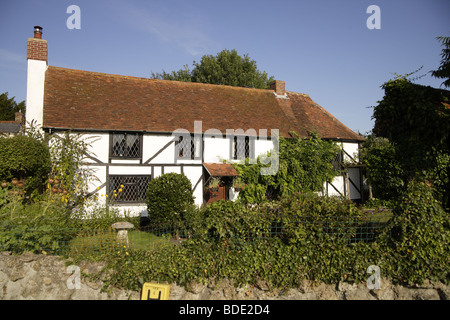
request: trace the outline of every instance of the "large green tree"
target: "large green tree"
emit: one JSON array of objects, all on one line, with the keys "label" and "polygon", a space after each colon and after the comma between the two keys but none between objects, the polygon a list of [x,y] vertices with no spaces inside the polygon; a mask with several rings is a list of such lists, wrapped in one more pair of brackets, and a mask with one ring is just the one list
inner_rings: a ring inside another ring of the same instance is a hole
[{"label": "large green tree", "polygon": [[441,56],[442,58],[440,67],[437,70],[431,71],[432,76],[442,79],[447,79],[441,84],[446,87],[450,87],[450,37],[444,37],[441,36],[436,38],[441,42],[444,47],[442,50]]},{"label": "large green tree", "polygon": [[[414,179],[429,177],[432,170],[435,176],[449,176],[450,168],[442,164],[443,155],[450,153],[450,91],[414,84],[405,76],[400,76],[385,83],[382,87],[385,91],[384,97],[374,109],[373,117],[375,121],[373,132],[378,136],[388,138],[395,148],[396,158],[399,160],[407,182]],[[447,181],[442,201],[450,206],[450,185]],[[437,168],[446,172],[436,173]]]},{"label": "large green tree", "polygon": [[14,121],[15,117],[15,112],[16,112],[20,111],[24,113],[25,111],[25,101],[23,101],[19,103],[15,102],[15,97],[9,98],[8,97],[8,92],[7,92],[0,94],[0,121]]},{"label": "large green tree", "polygon": [[161,73],[152,73],[151,78],[158,79],[214,84],[267,89],[274,78],[263,71],[258,70],[256,62],[250,58],[247,54],[242,57],[238,54],[236,50],[230,50],[224,49],[215,56],[211,55],[204,55],[199,62],[194,61],[192,71],[186,64],[182,69],[168,73],[164,71]]}]

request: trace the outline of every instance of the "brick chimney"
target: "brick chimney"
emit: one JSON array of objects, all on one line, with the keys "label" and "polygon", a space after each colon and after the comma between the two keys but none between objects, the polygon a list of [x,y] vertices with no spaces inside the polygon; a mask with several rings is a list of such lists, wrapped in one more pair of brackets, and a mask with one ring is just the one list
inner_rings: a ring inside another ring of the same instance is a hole
[{"label": "brick chimney", "polygon": [[285,82],[283,81],[278,80],[274,80],[270,85],[270,89],[273,90],[274,90],[277,95],[284,95],[285,93]]},{"label": "brick chimney", "polygon": [[27,42],[27,59],[38,60],[43,61],[47,61],[47,41],[42,39],[42,27],[38,26],[34,26],[34,38],[29,38]]},{"label": "brick chimney", "polygon": [[25,120],[24,115],[23,113],[19,111],[20,112],[15,112],[15,122],[23,123]]},{"label": "brick chimney", "polygon": [[274,90],[274,92],[277,97],[281,97],[285,98],[287,97],[285,89],[285,81],[278,80],[274,80],[270,85],[270,89],[273,90]]},{"label": "brick chimney", "polygon": [[31,124],[34,120],[36,126],[42,126],[43,122],[43,110],[44,94],[45,74],[47,67],[47,41],[42,38],[42,27],[38,26],[34,26],[34,38],[28,38],[27,43],[27,82],[26,115],[26,122]]}]

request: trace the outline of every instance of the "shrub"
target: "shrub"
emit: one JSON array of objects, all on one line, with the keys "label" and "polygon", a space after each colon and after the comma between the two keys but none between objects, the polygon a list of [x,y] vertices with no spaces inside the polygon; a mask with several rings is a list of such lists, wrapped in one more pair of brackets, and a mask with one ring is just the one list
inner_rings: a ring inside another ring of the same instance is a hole
[{"label": "shrub", "polygon": [[152,180],[149,184],[146,195],[148,212],[150,222],[156,224],[166,223],[171,224],[179,222],[184,220],[186,213],[194,203],[194,199],[191,182],[184,174],[168,173],[160,176]]},{"label": "shrub", "polygon": [[42,142],[27,136],[18,135],[10,138],[6,137],[0,137],[0,180],[9,182],[14,178],[25,181],[25,189],[29,194],[33,191],[42,189],[45,181],[47,179],[50,169],[50,155],[48,147]]},{"label": "shrub", "polygon": [[450,258],[449,248],[450,244],[450,222],[449,217],[440,204],[433,196],[433,190],[425,183],[412,181],[396,206],[393,211],[394,216],[387,226],[384,236],[380,240],[383,251],[388,253],[388,267],[384,271],[391,273],[391,277],[401,282],[420,283],[427,279],[431,280],[450,281],[450,271],[448,265]]},{"label": "shrub", "polygon": [[383,200],[393,200],[397,198],[404,189],[407,178],[398,157],[398,152],[393,144],[387,139],[370,135],[364,142],[361,154],[362,159],[366,166],[366,174],[369,184],[373,186],[374,197]]}]

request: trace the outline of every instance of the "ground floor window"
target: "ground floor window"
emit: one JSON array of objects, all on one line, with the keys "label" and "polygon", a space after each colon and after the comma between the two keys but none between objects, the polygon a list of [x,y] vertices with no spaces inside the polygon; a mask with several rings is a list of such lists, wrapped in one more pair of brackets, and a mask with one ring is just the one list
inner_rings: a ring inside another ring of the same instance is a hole
[{"label": "ground floor window", "polygon": [[109,190],[108,192],[110,199],[114,199],[113,201],[117,203],[146,203],[146,191],[149,183],[151,179],[151,175],[109,175]]}]

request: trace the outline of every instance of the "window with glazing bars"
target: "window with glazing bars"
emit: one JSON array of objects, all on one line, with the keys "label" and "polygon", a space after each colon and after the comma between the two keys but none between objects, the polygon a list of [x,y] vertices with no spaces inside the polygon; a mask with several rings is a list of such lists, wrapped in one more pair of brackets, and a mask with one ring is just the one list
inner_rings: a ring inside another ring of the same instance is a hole
[{"label": "window with glazing bars", "polygon": [[201,158],[201,137],[198,137],[190,135],[179,135],[176,141],[175,148],[176,158],[179,160],[192,160]]},{"label": "window with glazing bars", "polygon": [[113,202],[122,203],[145,203],[146,199],[146,192],[148,185],[151,180],[151,175],[138,175],[134,176],[122,175],[109,175],[109,191],[108,193],[110,198]]},{"label": "window with glazing bars", "polygon": [[137,133],[112,133],[111,136],[111,158],[130,158],[132,159],[141,158],[141,135]]},{"label": "window with glazing bars", "polygon": [[247,136],[234,136],[232,140],[231,151],[231,159],[238,160],[243,160],[244,158],[248,158],[253,159],[254,157],[254,139]]}]

